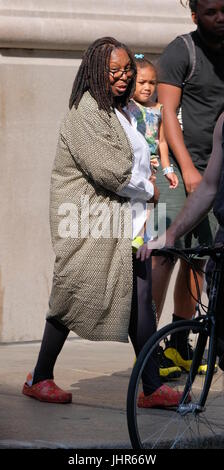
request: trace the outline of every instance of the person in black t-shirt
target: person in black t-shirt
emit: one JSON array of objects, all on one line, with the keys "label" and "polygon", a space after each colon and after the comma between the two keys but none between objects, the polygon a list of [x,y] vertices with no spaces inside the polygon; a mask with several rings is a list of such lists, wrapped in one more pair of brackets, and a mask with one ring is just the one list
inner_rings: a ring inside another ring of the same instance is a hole
[{"label": "person in black t-shirt", "polygon": [[[213,204],[214,213],[220,225],[215,238],[215,243],[224,245],[224,111],[218,119],[214,130],[213,145],[211,157],[200,184],[187,200],[181,211],[166,232],[166,246],[172,247],[180,237],[191,230],[205,215]],[[153,249],[157,249],[164,246],[164,235],[162,237],[144,244],[137,252],[136,258],[144,261],[149,258]],[[211,257],[206,267],[206,274],[207,286],[209,290],[211,279],[211,275],[214,270],[214,261]],[[177,338],[177,333],[173,339],[171,335],[169,353],[167,349],[167,354],[171,357],[175,351]],[[182,340],[178,347],[178,351],[182,353],[176,354],[176,361],[180,366],[185,347]],[[218,351],[219,361],[219,367],[224,371],[224,353],[223,348]],[[190,348],[188,356],[188,366],[190,366],[189,361],[191,355],[192,358],[192,351]],[[222,320],[219,327],[224,328],[224,323]],[[207,367],[201,365],[200,367]]]},{"label": "person in black t-shirt", "polygon": [[[215,238],[215,242],[224,244],[224,111],[219,117],[215,126],[213,137],[213,146],[211,156],[207,168],[199,185],[186,201],[185,205],[177,216],[175,220],[168,229],[166,233],[166,246],[172,247],[178,238],[187,233],[200,221],[213,205],[214,214],[219,223],[219,228]],[[136,254],[136,258],[142,261],[149,258],[152,250],[160,248],[164,246],[164,238],[162,235],[161,239],[153,240],[142,246]]]},{"label": "person in black t-shirt", "polygon": [[[186,201],[184,206],[181,211],[166,232],[166,241],[165,245],[171,247],[175,244],[176,240],[189,231],[202,219],[212,206],[216,217],[220,225],[219,229],[224,230],[224,111],[219,117],[215,126],[213,137],[213,143],[211,157],[200,184]],[[164,246],[164,236],[156,240],[152,240],[145,244],[137,251],[136,258],[142,261],[149,258],[153,249],[157,249]],[[224,235],[222,240],[218,237],[220,242],[224,244]]]},{"label": "person in black t-shirt", "polygon": [[[183,39],[179,36],[169,44],[159,59],[158,68],[159,77],[158,94],[159,101],[164,107],[164,126],[166,137],[170,150],[170,158],[175,167],[180,183],[174,194],[167,194],[166,188],[158,175],[157,183],[160,188],[160,202],[167,202],[167,227],[171,224],[184,204],[187,195],[195,190],[200,182],[210,157],[212,146],[212,134],[218,117],[224,108],[224,0],[197,0],[188,2],[191,9],[192,19],[198,28],[191,35],[196,55],[191,78],[186,80],[191,68],[191,64],[188,49]],[[190,273],[187,265],[181,260],[174,291],[174,310],[173,321],[194,316],[196,303],[189,293],[186,280],[190,282],[190,291],[196,293],[194,280]],[[153,297],[157,307],[158,319],[161,314],[173,268],[173,264],[155,256],[153,260]],[[195,229],[177,242],[177,246],[188,247],[202,244],[211,245],[217,226],[213,213],[209,213]],[[197,261],[198,267],[198,279],[201,290],[203,285],[203,275],[200,271],[204,266],[205,261],[201,259]],[[177,112],[181,104],[182,114],[182,127],[178,120]],[[186,356],[189,350],[186,343]]]}]

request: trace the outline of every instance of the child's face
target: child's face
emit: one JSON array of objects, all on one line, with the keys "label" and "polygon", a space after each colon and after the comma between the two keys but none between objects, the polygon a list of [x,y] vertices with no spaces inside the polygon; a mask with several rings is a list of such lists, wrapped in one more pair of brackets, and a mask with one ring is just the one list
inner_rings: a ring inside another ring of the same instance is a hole
[{"label": "child's face", "polygon": [[156,90],[157,80],[156,73],[154,69],[149,65],[147,65],[142,68],[142,67],[137,66],[137,72],[136,87],[135,91],[134,96],[133,96],[136,101],[142,104],[146,104],[149,101]]}]

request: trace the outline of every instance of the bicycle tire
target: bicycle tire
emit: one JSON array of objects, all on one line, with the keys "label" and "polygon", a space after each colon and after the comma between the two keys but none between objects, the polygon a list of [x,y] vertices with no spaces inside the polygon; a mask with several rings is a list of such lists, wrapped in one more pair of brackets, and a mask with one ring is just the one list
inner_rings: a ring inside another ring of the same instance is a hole
[{"label": "bicycle tire", "polygon": [[[200,321],[197,319],[193,320],[185,320],[168,325],[155,333],[147,342],[138,357],[131,375],[128,389],[127,400],[127,416],[129,435],[133,449],[151,448],[196,448],[201,447],[206,444],[208,447],[208,442],[213,433],[217,433],[217,428],[213,431],[214,424],[210,416],[204,416],[204,406],[214,373],[215,361],[215,327],[209,333],[205,320]],[[137,403],[139,388],[142,372],[146,363],[161,342],[169,338],[171,334],[183,330],[191,332],[191,337],[196,339],[196,344],[199,345],[198,356],[201,361],[202,354],[208,350],[208,365],[206,375],[199,378],[198,374],[193,370],[196,364],[193,360],[188,376],[181,378],[181,385],[178,380],[172,381],[178,389],[184,390],[180,405],[175,411],[151,408],[138,410]],[[190,404],[185,403],[187,395],[191,392],[192,396],[192,400]],[[140,430],[140,417],[143,422],[142,428],[146,434],[147,440],[142,434],[142,430]],[[191,435],[187,436],[187,431],[183,429],[185,425],[190,426],[188,430]],[[224,394],[222,384],[220,390],[222,398]],[[159,428],[161,421],[161,435]],[[206,421],[209,417],[209,423]],[[178,432],[177,421],[179,428]]]}]

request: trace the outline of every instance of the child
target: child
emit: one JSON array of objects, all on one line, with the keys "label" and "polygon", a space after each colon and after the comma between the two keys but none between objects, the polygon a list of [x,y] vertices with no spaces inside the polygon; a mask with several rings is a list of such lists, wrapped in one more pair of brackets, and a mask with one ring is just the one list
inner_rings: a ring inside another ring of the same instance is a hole
[{"label": "child", "polygon": [[[163,118],[162,105],[155,101],[155,96],[157,84],[157,74],[154,65],[141,54],[135,54],[137,69],[136,89],[133,98],[129,103],[128,107],[129,115],[134,122],[138,130],[145,138],[149,146],[151,156],[150,157],[151,168],[154,174],[161,165],[163,174],[168,181],[170,189],[175,189],[178,185],[178,178],[170,164],[168,152],[168,146],[164,135],[163,124]],[[133,241],[133,248],[138,249],[143,243],[144,236],[142,232]]]}]

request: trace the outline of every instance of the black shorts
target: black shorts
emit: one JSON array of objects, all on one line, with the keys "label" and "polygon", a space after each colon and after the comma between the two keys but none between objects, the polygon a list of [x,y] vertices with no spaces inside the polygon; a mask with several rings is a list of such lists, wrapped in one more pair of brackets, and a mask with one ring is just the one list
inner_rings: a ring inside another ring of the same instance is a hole
[{"label": "black shorts", "polygon": [[[162,173],[161,167],[156,174],[156,183],[160,191],[159,203],[165,203],[166,205],[166,212],[162,211],[160,215],[159,205],[155,208],[154,221],[155,234],[161,225],[160,217],[165,217],[165,225],[167,229],[177,217],[185,203],[187,196],[181,174],[179,168],[174,165],[174,170],[177,175],[180,183],[176,189],[170,189],[168,180],[166,178]],[[205,218],[191,232],[177,240],[175,246],[178,248],[186,248],[195,247],[199,245],[212,245],[218,227],[218,223],[213,213],[212,209]]]}]

